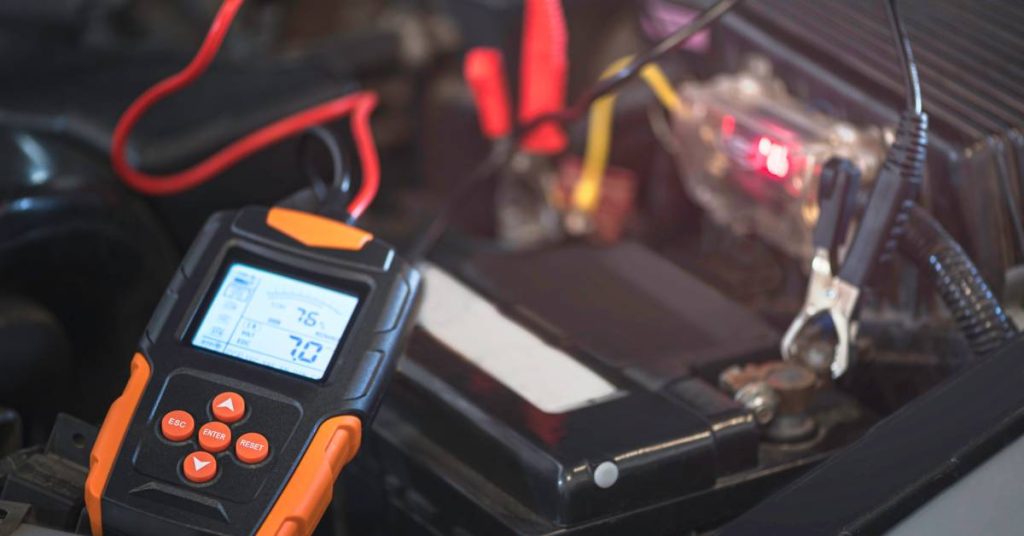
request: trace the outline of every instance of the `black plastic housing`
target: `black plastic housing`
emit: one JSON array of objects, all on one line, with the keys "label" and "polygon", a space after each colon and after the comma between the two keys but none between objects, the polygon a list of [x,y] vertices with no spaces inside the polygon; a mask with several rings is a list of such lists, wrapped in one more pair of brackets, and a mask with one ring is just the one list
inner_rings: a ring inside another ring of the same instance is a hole
[{"label": "black plastic housing", "polygon": [[[103,523],[109,534],[196,535],[201,534],[254,535],[289,478],[320,424],[331,416],[356,415],[367,425],[374,415],[411,325],[410,319],[418,303],[420,280],[418,273],[385,244],[373,239],[358,252],[306,247],[266,225],[267,209],[254,207],[213,215],[199,234],[153,314],[139,347],[153,371],[124,439],[102,499]],[[207,294],[214,291],[224,261],[243,254],[247,263],[336,288],[361,287],[362,302],[322,381],[313,381],[191,346],[186,336],[199,317]],[[229,389],[242,395],[250,406],[243,420],[231,425],[234,438],[248,431],[262,432],[270,441],[271,456],[252,467],[239,463],[228,450],[216,455],[220,469],[216,479],[201,485],[188,483],[179,472],[183,457],[198,448],[195,435],[183,444],[170,443],[159,434],[159,419],[171,409],[183,409],[195,416],[197,428],[212,418],[208,404],[215,394]]]}]

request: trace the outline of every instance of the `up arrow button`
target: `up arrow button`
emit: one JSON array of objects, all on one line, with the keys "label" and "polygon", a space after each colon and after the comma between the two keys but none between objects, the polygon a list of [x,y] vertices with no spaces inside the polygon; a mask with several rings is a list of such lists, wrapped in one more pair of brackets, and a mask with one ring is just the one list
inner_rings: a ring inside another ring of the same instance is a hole
[{"label": "up arrow button", "polygon": [[244,416],[246,408],[246,403],[243,397],[237,393],[233,392],[223,392],[214,397],[211,409],[215,418],[220,421],[229,424],[239,421]]}]

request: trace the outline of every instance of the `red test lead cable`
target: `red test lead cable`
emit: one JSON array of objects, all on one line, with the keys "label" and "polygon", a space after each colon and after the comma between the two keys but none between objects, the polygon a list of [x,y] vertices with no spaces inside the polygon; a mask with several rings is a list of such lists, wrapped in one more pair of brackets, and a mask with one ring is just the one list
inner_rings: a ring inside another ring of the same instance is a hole
[{"label": "red test lead cable", "polygon": [[[520,64],[519,121],[523,125],[541,116],[562,111],[566,103],[568,64],[568,31],[561,0],[525,0]],[[522,147],[529,153],[551,155],[564,151],[568,143],[567,135],[560,124],[550,122],[539,125],[525,134],[521,141]]]},{"label": "red test lead cable", "polygon": [[241,138],[204,160],[181,172],[165,175],[150,175],[137,170],[128,163],[125,154],[127,140],[133,128],[150,107],[166,97],[191,84],[206,71],[218,52],[237,12],[245,0],[224,0],[196,56],[183,70],[161,81],[142,94],[124,112],[116,125],[112,141],[111,160],[112,166],[128,186],[144,194],[158,196],[174,195],[202,184],[248,156],[284,139],[298,134],[311,127],[333,121],[352,114],[351,127],[361,162],[362,175],[361,186],[346,210],[355,219],[362,215],[372,202],[379,188],[380,162],[370,126],[370,115],[378,103],[377,95],[370,91],[357,92],[334,99],[283,118]]}]

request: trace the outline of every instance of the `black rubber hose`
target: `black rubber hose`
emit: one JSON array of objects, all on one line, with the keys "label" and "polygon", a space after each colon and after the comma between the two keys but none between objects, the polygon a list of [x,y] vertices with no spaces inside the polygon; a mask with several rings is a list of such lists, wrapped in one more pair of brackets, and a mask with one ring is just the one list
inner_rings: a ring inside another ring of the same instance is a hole
[{"label": "black rubber hose", "polygon": [[937,288],[939,294],[977,357],[984,356],[1000,348],[1017,334],[1017,330],[966,253],[961,247],[930,214],[919,206],[913,205],[906,213],[908,217],[899,243],[900,251],[930,278]]}]

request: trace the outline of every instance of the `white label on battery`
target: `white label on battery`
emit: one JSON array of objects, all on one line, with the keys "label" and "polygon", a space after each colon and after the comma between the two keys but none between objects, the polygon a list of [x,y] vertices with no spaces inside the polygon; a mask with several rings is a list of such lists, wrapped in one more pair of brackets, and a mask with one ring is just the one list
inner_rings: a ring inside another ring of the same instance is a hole
[{"label": "white label on battery", "polygon": [[614,396],[619,392],[615,386],[565,352],[548,344],[516,322],[506,316],[481,296],[436,266],[424,266],[425,299],[419,318],[420,325],[435,338],[544,412],[558,414],[596,403]]}]

